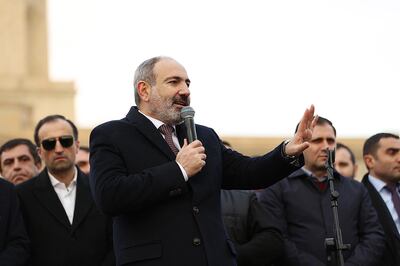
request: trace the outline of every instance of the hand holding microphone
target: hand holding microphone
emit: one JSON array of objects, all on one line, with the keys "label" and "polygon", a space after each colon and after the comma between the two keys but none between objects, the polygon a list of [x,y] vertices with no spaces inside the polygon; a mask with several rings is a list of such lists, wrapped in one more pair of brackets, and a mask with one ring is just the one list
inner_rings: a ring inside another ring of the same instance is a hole
[{"label": "hand holding microphone", "polygon": [[176,161],[180,163],[185,170],[188,176],[190,177],[194,175],[200,171],[204,167],[206,158],[205,149],[202,144],[198,139],[197,141],[197,135],[194,120],[193,118],[195,113],[192,107],[187,106],[181,109],[181,117],[184,121],[188,138],[188,140],[185,139],[184,144],[180,151],[177,153]]}]

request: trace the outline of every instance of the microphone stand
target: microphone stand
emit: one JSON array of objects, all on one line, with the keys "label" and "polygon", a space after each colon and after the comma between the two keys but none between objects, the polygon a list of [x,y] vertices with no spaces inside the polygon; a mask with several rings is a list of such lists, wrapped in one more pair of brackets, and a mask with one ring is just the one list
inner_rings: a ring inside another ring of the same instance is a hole
[{"label": "microphone stand", "polygon": [[335,266],[344,266],[344,261],[342,251],[345,250],[350,249],[351,245],[349,244],[343,244],[342,233],[339,222],[338,209],[338,204],[339,192],[335,190],[334,183],[334,165],[333,167],[334,159],[334,154],[335,150],[331,150],[327,149],[328,158],[325,164],[327,171],[327,176],[331,197],[331,205],[333,214],[334,226],[334,238],[325,238],[325,244],[327,252],[327,257],[328,265]]}]

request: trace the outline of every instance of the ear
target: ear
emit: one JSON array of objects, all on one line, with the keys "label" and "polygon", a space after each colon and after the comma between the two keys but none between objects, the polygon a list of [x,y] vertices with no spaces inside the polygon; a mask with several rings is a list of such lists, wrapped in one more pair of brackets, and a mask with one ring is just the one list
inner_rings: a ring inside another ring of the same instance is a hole
[{"label": "ear", "polygon": [[39,171],[41,170],[42,166],[42,161],[39,162],[35,164],[35,165]]},{"label": "ear", "polygon": [[80,146],[80,141],[78,140],[75,141],[76,151],[76,155],[78,153]]},{"label": "ear", "polygon": [[38,154],[41,158],[43,161],[42,155],[42,151],[41,147],[37,147],[37,152]]},{"label": "ear", "polygon": [[369,169],[373,169],[374,164],[375,160],[373,156],[369,154],[367,154],[363,156],[364,162],[368,170]]},{"label": "ear", "polygon": [[141,100],[142,101],[147,102],[149,99],[150,95],[151,85],[145,81],[139,81],[137,85],[137,91],[139,96]]}]

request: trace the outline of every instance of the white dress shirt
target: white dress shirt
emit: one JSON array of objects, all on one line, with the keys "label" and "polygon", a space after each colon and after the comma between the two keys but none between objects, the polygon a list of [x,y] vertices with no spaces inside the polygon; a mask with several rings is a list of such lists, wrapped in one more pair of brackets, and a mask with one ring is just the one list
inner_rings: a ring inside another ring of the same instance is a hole
[{"label": "white dress shirt", "polygon": [[[375,188],[379,193],[386,205],[391,215],[399,233],[400,233],[400,218],[397,213],[395,209],[394,205],[392,201],[392,196],[391,192],[386,189],[385,190],[386,183],[379,179],[374,177],[371,175],[368,176],[370,182]],[[399,193],[398,189],[396,193]]]},{"label": "white dress shirt", "polygon": [[[149,116],[148,116],[139,110],[140,113],[142,114],[152,122],[157,129],[162,125],[165,124],[161,121],[156,119]],[[172,134],[172,139],[174,143],[178,150],[182,150],[181,149],[178,138],[176,133],[176,129],[175,125],[173,126],[174,130]],[[186,181],[188,181],[189,178],[185,170],[181,164],[177,162],[176,162],[181,170],[182,173],[185,180]],[[160,132],[160,133],[163,137],[165,140],[165,136]]]},{"label": "white dress shirt", "polygon": [[76,194],[77,173],[78,173],[77,169],[75,168],[74,178],[73,179],[67,188],[64,183],[61,182],[57,179],[49,172],[48,172],[50,179],[52,185],[60,201],[63,206],[71,225],[72,225],[74,213]]}]

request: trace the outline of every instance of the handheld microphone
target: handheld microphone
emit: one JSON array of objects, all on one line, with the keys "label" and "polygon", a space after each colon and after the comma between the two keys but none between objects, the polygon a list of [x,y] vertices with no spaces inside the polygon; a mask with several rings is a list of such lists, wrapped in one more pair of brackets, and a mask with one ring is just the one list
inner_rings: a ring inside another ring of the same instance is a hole
[{"label": "handheld microphone", "polygon": [[186,106],[181,109],[180,117],[184,120],[188,138],[188,142],[190,143],[197,139],[197,135],[194,120],[194,116],[195,112],[193,108],[189,106]]}]

